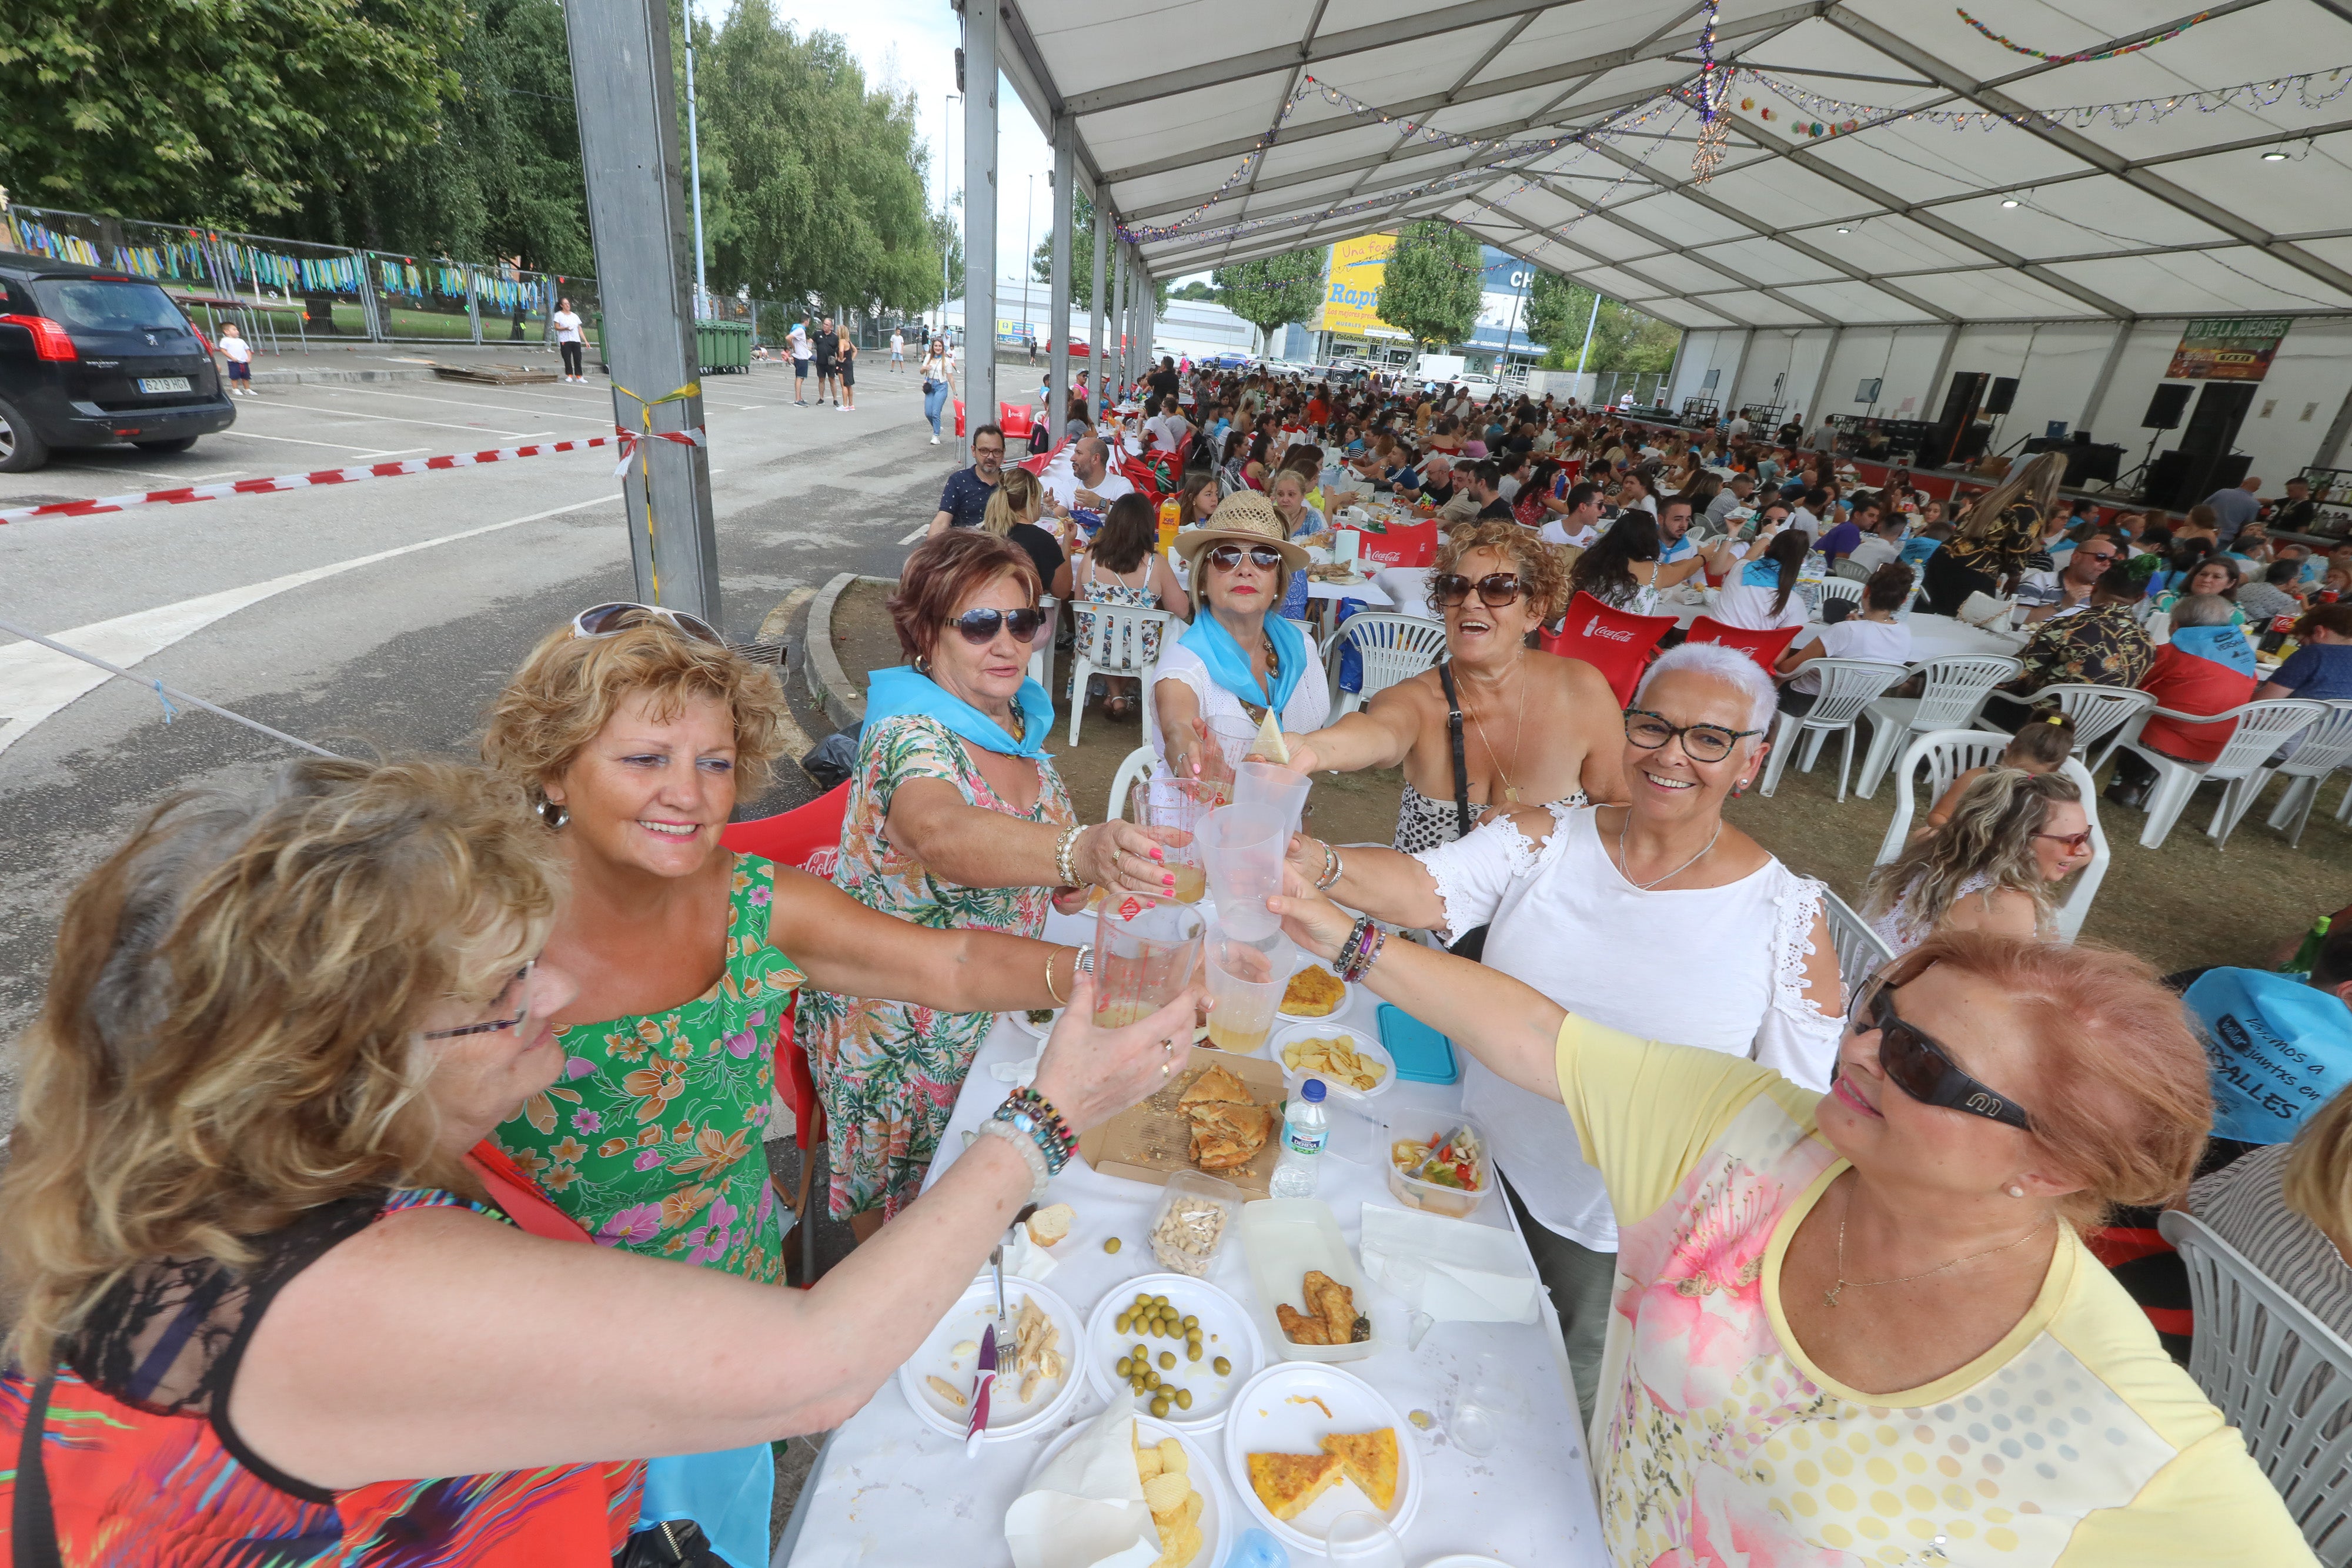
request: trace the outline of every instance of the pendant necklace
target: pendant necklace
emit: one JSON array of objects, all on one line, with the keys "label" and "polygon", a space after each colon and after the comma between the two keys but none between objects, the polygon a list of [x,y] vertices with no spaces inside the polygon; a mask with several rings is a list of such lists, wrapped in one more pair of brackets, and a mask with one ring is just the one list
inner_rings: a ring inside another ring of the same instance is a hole
[{"label": "pendant necklace", "polygon": [[[1469,709],[1470,716],[1503,784],[1503,799],[1507,804],[1515,806],[1520,803],[1520,794],[1504,765],[1499,753],[1493,746],[1476,709]],[[1520,695],[1515,724],[1515,742],[1511,759],[1514,767],[1524,740],[1524,723],[1528,685],[1524,676],[1525,653],[1523,650],[1512,668],[1520,673]]]},{"label": "pendant necklace", "polygon": [[1635,883],[1632,877],[1626,846],[1627,831],[1630,827],[1631,810],[1629,806],[1618,837],[1617,856],[1621,874],[1638,891],[1650,891],[1684,872],[1711,852],[1720,836],[1723,823],[1719,821],[1706,845],[1696,854],[1668,873],[1647,883]]},{"label": "pendant necklace", "polygon": [[1928,1270],[1886,1280],[1850,1281],[1843,1277],[1846,1210],[1850,1206],[1850,1198],[1842,1207],[1837,1245],[1837,1281],[1834,1287],[1824,1291],[1825,1304],[1833,1309],[1839,1305],[1838,1297],[1848,1285],[1864,1288],[1907,1282],[1941,1274],[1962,1264],[1982,1260],[2013,1249],[2036,1236],[2048,1222],[2047,1217],[2026,1233],[2008,1243],[1953,1260]]}]

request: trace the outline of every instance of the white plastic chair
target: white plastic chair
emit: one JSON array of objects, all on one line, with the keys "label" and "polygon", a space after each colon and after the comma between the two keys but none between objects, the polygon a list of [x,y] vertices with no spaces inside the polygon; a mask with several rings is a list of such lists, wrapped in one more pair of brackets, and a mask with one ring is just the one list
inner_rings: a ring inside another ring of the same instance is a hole
[{"label": "white plastic chair", "polygon": [[1798,591],[1807,600],[1816,619],[1824,602],[1831,600],[1843,600],[1859,605],[1863,598],[1864,583],[1851,579],[1832,577],[1816,583],[1800,583]]},{"label": "white plastic chair", "polygon": [[1834,894],[1823,888],[1822,909],[1838,960],[1838,972],[1845,998],[1852,998],[1878,968],[1894,958],[1893,951],[1861,915]]},{"label": "white plastic chair", "polygon": [[[2270,826],[2287,831],[2289,848],[2296,848],[2325,778],[2352,760],[2352,700],[2338,699],[2326,703],[2331,714],[2301,737],[2289,758],[2271,770],[2290,781],[2268,820]],[[2347,789],[2347,800],[2352,802],[2352,789]],[[2347,808],[2339,808],[2339,821]]]},{"label": "white plastic chair", "polygon": [[1092,635],[1079,638],[1073,648],[1073,677],[1068,742],[1076,745],[1091,676],[1096,674],[1139,677],[1148,701],[1158,660],[1145,661],[1140,657],[1149,627],[1160,626],[1162,643],[1177,634],[1170,629],[1174,617],[1167,612],[1092,601],[1085,606],[1092,626]]},{"label": "white plastic chair", "polygon": [[2062,770],[2077,783],[2092,841],[2093,858],[2075,873],[2054,912],[2054,922],[2059,937],[2069,942],[2076,939],[2111,862],[2110,845],[2099,818],[2096,785],[2090,769],[2077,757],[2069,757]]},{"label": "white plastic chair", "polygon": [[2252,1458],[2272,1482],[2319,1561],[2335,1568],[2352,1563],[2352,1527],[2346,1524],[2347,1499],[2352,1497],[2352,1346],[2210,1228],[2186,1211],[2168,1209],[2158,1215],[2158,1232],[2176,1248],[2188,1271],[2194,1321],[2189,1371],[2200,1388],[2240,1432]]},{"label": "white plastic chair", "polygon": [[1057,641],[1060,601],[1048,593],[1040,597],[1038,607],[1047,612],[1046,622],[1033,643],[1033,652],[1028,673],[1050,696],[1053,691],[1053,665]]},{"label": "white plastic chair", "polygon": [[[2329,715],[2326,704],[2298,699],[2275,699],[2251,703],[2220,714],[2208,716],[2179,713],[2152,706],[2135,716],[2105,754],[2111,758],[2118,748],[2128,750],[2149,764],[2158,775],[2147,801],[2147,821],[2138,841],[2145,848],[2158,849],[2201,782],[2224,782],[2226,789],[2207,832],[2221,848],[2267,779],[2263,764],[2279,747]],[[2219,755],[2209,762],[2182,762],[2140,743],[2139,735],[2151,716],[2193,725],[2235,723],[2235,727]]]},{"label": "white plastic chair", "polygon": [[[1359,612],[1341,624],[1325,650],[1326,678],[1332,694],[1331,723],[1365,706],[1374,695],[1431,668],[1444,655],[1447,637],[1444,624],[1416,615],[1382,612]],[[1344,648],[1351,643],[1358,648],[1361,671],[1361,690],[1351,693],[1339,691],[1337,683]]]},{"label": "white plastic chair", "polygon": [[1136,747],[1127,755],[1115,774],[1105,815],[1105,821],[1117,821],[1124,818],[1129,806],[1133,786],[1154,777],[1157,765],[1156,755],[1150,745]]},{"label": "white plastic chair", "polygon": [[1895,860],[1909,839],[1915,815],[1921,810],[1915,779],[1922,764],[1929,769],[1925,801],[1931,808],[1963,772],[1995,764],[2006,749],[2008,737],[1997,732],[1970,729],[1953,729],[1917,735],[1895,769],[1896,787],[1895,810],[1873,864],[1884,864]]},{"label": "white plastic chair", "polygon": [[[2097,742],[2116,733],[2133,717],[2155,706],[2154,696],[2134,688],[2086,684],[2053,684],[2017,700],[2037,706],[2053,700],[2074,723],[2075,755],[2087,758]],[[1980,717],[1974,721],[1976,728],[1998,731],[2000,727],[1990,720]],[[2090,765],[2095,772],[2103,767],[2108,754],[2105,754]]]},{"label": "white plastic chair", "polygon": [[1912,667],[1925,681],[1919,697],[1882,696],[1869,703],[1863,711],[1873,729],[1857,787],[1858,796],[1870,800],[1899,747],[1912,735],[1962,728],[1971,725],[1995,686],[2017,675],[2021,666],[2017,659],[1996,655],[1957,655],[1926,661]]},{"label": "white plastic chair", "polygon": [[1788,764],[1790,747],[1801,733],[1804,737],[1805,754],[1800,768],[1810,772],[1828,735],[1843,731],[1843,742],[1837,800],[1843,804],[1853,762],[1855,722],[1864,706],[1907,674],[1904,665],[1883,662],[1845,659],[1820,659],[1801,666],[1818,675],[1821,689],[1812,708],[1801,717],[1782,711],[1775,716],[1771,735],[1772,747],[1759,794],[1772,796]]}]

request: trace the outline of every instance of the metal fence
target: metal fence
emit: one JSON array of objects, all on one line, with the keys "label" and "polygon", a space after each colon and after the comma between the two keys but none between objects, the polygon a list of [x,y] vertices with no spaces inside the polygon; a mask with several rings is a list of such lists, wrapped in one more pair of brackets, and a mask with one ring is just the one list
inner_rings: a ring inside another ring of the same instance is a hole
[{"label": "metal fence", "polygon": [[16,205],[5,211],[3,239],[17,251],[102,267],[156,280],[191,313],[214,324],[233,316],[250,336],[278,349],[320,340],[544,344],[556,300],[568,298],[595,342],[602,317],[595,280],[504,266],[341,247],[289,239]]}]

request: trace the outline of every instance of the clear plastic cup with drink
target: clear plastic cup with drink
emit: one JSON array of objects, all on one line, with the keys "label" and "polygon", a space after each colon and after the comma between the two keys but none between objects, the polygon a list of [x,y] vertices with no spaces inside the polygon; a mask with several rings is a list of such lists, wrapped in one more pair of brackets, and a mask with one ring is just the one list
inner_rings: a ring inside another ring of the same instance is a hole
[{"label": "clear plastic cup with drink", "polygon": [[1281,932],[1254,938],[1239,936],[1220,925],[1210,927],[1204,941],[1207,987],[1214,1004],[1211,1011],[1209,1042],[1217,1049],[1239,1054],[1255,1053],[1264,1046],[1297,958],[1297,950]]},{"label": "clear plastic cup with drink", "polygon": [[1181,904],[1165,903],[1129,894],[1107,901],[1099,911],[1096,948],[1094,1025],[1104,1028],[1122,1027],[1150,1016],[1185,989],[1199,961],[1205,925],[1199,914]]},{"label": "clear plastic cup with drink", "polygon": [[1163,862],[1175,880],[1171,896],[1178,902],[1195,904],[1207,894],[1206,862],[1199,838],[1201,823],[1210,812],[1225,804],[1222,787],[1210,780],[1186,779],[1164,774],[1140,783],[1136,791],[1139,821],[1147,827],[1171,831],[1175,837],[1162,841]]},{"label": "clear plastic cup with drink", "polygon": [[1270,936],[1279,930],[1279,920],[1268,908],[1266,899],[1281,891],[1284,862],[1289,841],[1288,828],[1280,813],[1273,807],[1234,805],[1213,810],[1202,821],[1196,838],[1202,847],[1208,873],[1208,885],[1220,925],[1231,934],[1250,939]]},{"label": "clear plastic cup with drink", "polygon": [[1256,761],[1244,761],[1236,767],[1234,803],[1240,806],[1263,805],[1282,812],[1288,833],[1298,831],[1312,779],[1307,776],[1286,766]]}]

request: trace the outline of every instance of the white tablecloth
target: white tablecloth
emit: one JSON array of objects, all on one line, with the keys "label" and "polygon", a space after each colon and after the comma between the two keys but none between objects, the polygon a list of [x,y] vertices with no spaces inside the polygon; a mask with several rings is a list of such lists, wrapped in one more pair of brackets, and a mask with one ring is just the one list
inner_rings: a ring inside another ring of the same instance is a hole
[{"label": "white tablecloth", "polygon": [[[2026,633],[2011,631],[1993,632],[1982,630],[1952,618],[1916,612],[1907,620],[1912,640],[1911,662],[1968,654],[2014,655],[2026,641]],[[1675,608],[1678,625],[1686,630],[1707,608],[1703,605],[1680,604]],[[1790,646],[1798,648],[1818,638],[1825,627],[1819,622],[1809,622],[1799,632]]]},{"label": "white tablecloth", "polygon": [[[1557,1323],[1546,1297],[1534,1325],[1438,1322],[1414,1351],[1406,1351],[1402,1305],[1369,1281],[1359,1298],[1388,1347],[1345,1368],[1378,1388],[1402,1413],[1423,1408],[1442,1423],[1433,1433],[1406,1427],[1426,1476],[1419,1511],[1402,1536],[1409,1565],[1453,1553],[1478,1553],[1516,1568],[1607,1568],[1581,1434]],[[801,1568],[952,1563],[966,1568],[1010,1564],[1002,1518],[1055,1432],[984,1445],[976,1458],[922,1422],[907,1404],[893,1375],[866,1406],[830,1437],[778,1561]],[[1046,1285],[1085,1313],[1126,1281],[1157,1270],[1145,1237],[1160,1188],[1097,1174],[1076,1158],[1054,1184],[1049,1200],[1072,1203],[1078,1220]],[[1527,1397],[1490,1456],[1474,1460],[1448,1445],[1441,1428],[1463,1380],[1487,1351],[1508,1357]],[[979,1051],[930,1175],[936,1179],[1008,1089],[988,1069],[1032,1055],[1039,1042],[1008,1020],[1000,1019]],[[1392,1206],[1381,1167],[1326,1154],[1318,1196],[1331,1206],[1352,1249],[1360,1245],[1364,1202]],[[1433,1123],[1460,1106],[1459,1087],[1400,1082],[1370,1104],[1379,1112],[1419,1111]],[[1209,1278],[1246,1302],[1251,1290],[1237,1238],[1227,1240]],[[1051,915],[1049,940],[1091,940],[1093,921]],[[1372,1031],[1377,999],[1359,988],[1342,1021]],[[1376,1142],[1343,1113],[1335,1116],[1334,1145],[1356,1134],[1358,1153],[1373,1155]],[[1475,1222],[1514,1228],[1500,1194],[1489,1198]],[[1089,1386],[1072,1405],[1066,1426],[1101,1411],[1102,1402]],[[1116,1232],[1125,1243],[1117,1256],[1102,1252],[1102,1238]],[[1222,1459],[1223,1431],[1208,1436],[1205,1446]],[[1248,1490],[1227,1474],[1229,1492]],[[1322,1559],[1293,1553],[1301,1567]],[[1202,1556],[1194,1568],[1220,1568]]]}]

